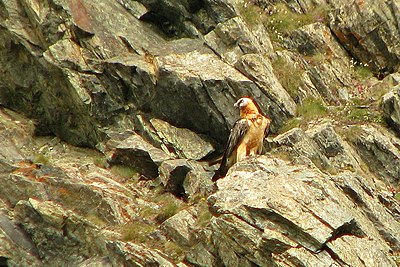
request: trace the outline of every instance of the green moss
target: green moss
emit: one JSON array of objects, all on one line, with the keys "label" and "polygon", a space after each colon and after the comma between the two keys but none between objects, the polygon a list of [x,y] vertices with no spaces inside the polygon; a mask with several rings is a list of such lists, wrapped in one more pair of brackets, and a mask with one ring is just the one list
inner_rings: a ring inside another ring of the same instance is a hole
[{"label": "green moss", "polygon": [[398,194],[395,194],[394,199],[395,197],[395,199],[400,201],[400,193],[396,193]]}]

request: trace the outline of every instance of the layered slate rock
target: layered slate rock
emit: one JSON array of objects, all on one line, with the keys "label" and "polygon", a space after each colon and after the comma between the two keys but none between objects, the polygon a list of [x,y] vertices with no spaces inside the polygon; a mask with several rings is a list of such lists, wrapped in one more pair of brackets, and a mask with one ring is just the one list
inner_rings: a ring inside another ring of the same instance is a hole
[{"label": "layered slate rock", "polygon": [[158,168],[162,163],[164,161],[169,159],[168,155],[160,149],[154,147],[148,143],[142,138],[138,135],[133,135],[123,141],[117,146],[110,159],[110,164],[121,164],[133,167],[140,173],[149,178],[153,179],[158,176]]},{"label": "layered slate rock", "polygon": [[307,73],[311,81],[322,97],[329,103],[336,104],[340,101],[347,100],[348,94],[351,89],[352,83],[350,58],[348,54],[332,34],[330,29],[322,23],[317,22],[309,25],[304,26],[294,31],[290,34],[290,38],[287,42],[288,47],[295,49],[305,58],[304,63],[308,70]]},{"label": "layered slate rock", "polygon": [[[362,187],[370,188],[360,178],[349,172],[330,177],[316,170],[297,165],[291,165],[284,161],[266,157],[259,157],[239,164],[232,168],[226,177],[217,182],[219,191],[209,198],[212,210],[215,215],[211,223],[213,233],[211,243],[215,248],[217,257],[227,266],[257,265],[262,266],[290,266],[307,265],[314,266],[347,265],[354,266],[396,266],[390,255],[391,248],[398,249],[400,225],[386,209],[382,207],[374,196],[374,187],[368,194]],[[350,189],[360,205],[355,207],[345,191],[338,189],[337,185]],[[377,230],[374,225],[385,224],[386,233]]]},{"label": "layered slate rock", "polygon": [[396,86],[388,93],[383,96],[382,101],[381,107],[383,112],[383,115],[385,119],[388,123],[396,132],[400,137],[400,86]]},{"label": "layered slate rock", "polygon": [[375,174],[377,178],[384,181],[388,184],[398,187],[398,183],[400,178],[400,156],[399,141],[394,135],[384,128],[367,125],[357,126],[349,127],[350,134],[352,135],[350,139],[360,157],[367,163],[369,169]]},{"label": "layered slate rock", "polygon": [[330,23],[330,27],[338,39],[345,48],[350,53],[359,61],[367,65],[375,72],[384,76],[397,70],[399,66],[400,52],[398,46],[400,39],[398,32],[399,12],[400,4],[396,1],[387,1],[376,0],[368,2],[363,1],[352,3],[345,3],[334,11]]},{"label": "layered slate rock", "polygon": [[178,128],[173,126],[168,123],[158,119],[149,120],[160,138],[167,149],[173,152],[181,158],[193,159],[194,160],[199,160],[206,156],[214,151],[213,146],[208,142],[195,133],[187,129]]}]

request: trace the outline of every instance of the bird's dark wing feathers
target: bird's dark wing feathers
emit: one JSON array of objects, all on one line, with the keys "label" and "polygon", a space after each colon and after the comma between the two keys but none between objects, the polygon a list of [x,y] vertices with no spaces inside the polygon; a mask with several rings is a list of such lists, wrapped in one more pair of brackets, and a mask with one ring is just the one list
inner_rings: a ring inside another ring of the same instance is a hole
[{"label": "bird's dark wing feathers", "polygon": [[229,157],[240,143],[244,136],[246,134],[250,127],[249,121],[246,119],[240,119],[235,122],[235,123],[230,133],[226,147],[225,154],[224,152],[224,157]]},{"label": "bird's dark wing feathers", "polygon": [[235,122],[235,123],[231,131],[227,142],[225,151],[223,157],[221,161],[221,165],[212,178],[212,181],[215,181],[224,176],[225,176],[229,167],[227,165],[227,160],[237,147],[240,143],[244,136],[246,134],[250,127],[249,121],[246,119],[240,119]]}]

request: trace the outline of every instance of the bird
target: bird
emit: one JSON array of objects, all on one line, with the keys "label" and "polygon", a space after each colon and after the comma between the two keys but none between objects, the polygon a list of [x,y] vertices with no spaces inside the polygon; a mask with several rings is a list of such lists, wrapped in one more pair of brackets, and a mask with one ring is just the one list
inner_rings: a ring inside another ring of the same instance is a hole
[{"label": "bird", "polygon": [[262,154],[263,143],[264,137],[268,134],[270,125],[272,121],[269,117],[265,116],[261,111],[257,103],[250,96],[243,96],[234,105],[234,107],[239,108],[240,119],[235,122],[230,132],[225,148],[219,169],[215,173],[211,180],[214,182],[225,176],[230,167],[249,156],[258,155]]}]

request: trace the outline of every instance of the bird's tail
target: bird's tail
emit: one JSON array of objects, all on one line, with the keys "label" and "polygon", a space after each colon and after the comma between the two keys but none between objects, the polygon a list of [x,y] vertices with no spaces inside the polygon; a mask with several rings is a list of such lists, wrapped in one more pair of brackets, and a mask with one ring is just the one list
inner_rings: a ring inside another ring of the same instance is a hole
[{"label": "bird's tail", "polygon": [[219,169],[217,170],[212,178],[213,183],[214,182],[221,178],[225,177],[228,170],[228,169],[225,164],[221,163],[221,165]]}]

